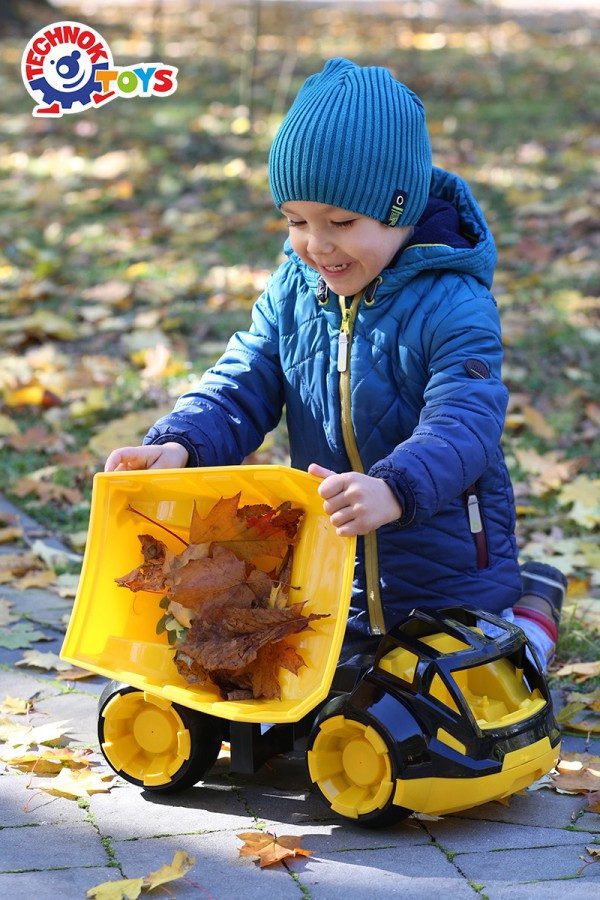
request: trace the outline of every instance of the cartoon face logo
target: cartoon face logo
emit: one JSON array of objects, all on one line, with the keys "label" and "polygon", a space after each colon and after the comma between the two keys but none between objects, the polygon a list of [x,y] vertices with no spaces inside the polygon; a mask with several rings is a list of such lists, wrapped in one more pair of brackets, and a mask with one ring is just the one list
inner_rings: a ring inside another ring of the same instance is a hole
[{"label": "cartoon face logo", "polygon": [[106,42],[94,29],[76,22],[61,22],[41,30],[28,43],[23,54],[22,69],[24,82],[29,92],[39,105],[33,111],[33,116],[60,116],[65,112],[69,113],[78,112],[91,106],[97,106],[114,96],[114,92],[103,92],[101,82],[97,80],[97,72],[112,67],[112,55]]},{"label": "cartoon face logo", "polygon": [[[56,90],[60,92],[77,90],[83,83],[88,81],[92,71],[92,64],[88,55],[82,55],[81,50],[74,50],[70,53],[64,54],[62,48],[56,47],[48,55],[48,67],[46,77],[49,84]],[[54,60],[54,56],[59,57]]]}]

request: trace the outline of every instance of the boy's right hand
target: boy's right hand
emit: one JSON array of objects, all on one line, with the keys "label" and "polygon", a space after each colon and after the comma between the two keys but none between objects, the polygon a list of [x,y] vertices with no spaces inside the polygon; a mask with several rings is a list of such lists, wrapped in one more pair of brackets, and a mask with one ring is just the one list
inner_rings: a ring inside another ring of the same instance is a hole
[{"label": "boy's right hand", "polygon": [[111,452],[105,464],[104,472],[155,468],[183,468],[187,465],[189,454],[183,445],[176,442],[167,442],[169,443],[120,448]]}]

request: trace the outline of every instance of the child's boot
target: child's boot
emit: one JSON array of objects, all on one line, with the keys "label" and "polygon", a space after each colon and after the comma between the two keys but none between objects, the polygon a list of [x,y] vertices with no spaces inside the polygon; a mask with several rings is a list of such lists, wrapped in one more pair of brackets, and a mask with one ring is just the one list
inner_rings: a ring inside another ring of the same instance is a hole
[{"label": "child's boot", "polygon": [[550,565],[538,562],[530,561],[521,567],[523,585],[522,596],[513,608],[516,624],[522,628],[542,656],[542,661],[545,665],[553,655],[558,636],[558,630],[563,602],[566,595],[567,579],[558,569]]}]

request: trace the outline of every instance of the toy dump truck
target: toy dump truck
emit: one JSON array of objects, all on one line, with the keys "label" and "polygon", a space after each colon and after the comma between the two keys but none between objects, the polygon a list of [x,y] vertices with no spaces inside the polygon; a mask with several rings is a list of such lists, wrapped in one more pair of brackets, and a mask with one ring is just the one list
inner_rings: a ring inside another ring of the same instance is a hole
[{"label": "toy dump truck", "polygon": [[[559,734],[544,676],[521,630],[485,612],[452,608],[435,615],[416,611],[382,638],[374,658],[338,665],[346,624],[354,569],[355,539],[339,537],[324,511],[316,477],[283,466],[244,466],[195,469],[101,473],[95,476],[88,540],[78,592],[61,655],[65,660],[111,679],[99,699],[99,742],[107,762],[121,777],[151,792],[180,791],[200,781],[216,761],[223,741],[230,742],[232,772],[254,773],[271,755],[305,747],[309,779],[326,805],[342,818],[367,827],[387,826],[416,811],[440,815],[504,797],[528,785],[552,768],[558,758]],[[140,522],[131,512],[131,506],[161,527],[160,538],[177,553],[177,539],[187,537],[193,506],[205,513],[217,500],[240,492],[242,503],[276,506],[286,500],[305,511],[293,557],[294,602],[303,602],[308,613],[329,614],[288,639],[306,663],[297,673],[280,670],[281,699],[224,700],[212,683],[191,684],[179,673],[166,632],[157,635],[161,596],[157,593],[126,591],[115,582],[138,559]],[[501,629],[499,638],[488,639],[480,628],[487,620]]]}]

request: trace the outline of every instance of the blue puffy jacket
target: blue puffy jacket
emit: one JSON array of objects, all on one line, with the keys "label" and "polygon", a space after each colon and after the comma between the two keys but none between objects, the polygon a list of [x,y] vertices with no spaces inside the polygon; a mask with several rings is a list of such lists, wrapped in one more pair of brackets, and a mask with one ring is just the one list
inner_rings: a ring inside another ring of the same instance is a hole
[{"label": "blue puffy jacket", "polygon": [[[285,406],[293,466],[305,470],[312,461],[338,472],[356,470],[386,479],[404,509],[401,519],[359,539],[348,640],[383,632],[414,607],[470,604],[497,612],[517,602],[521,588],[514,534],[515,514],[513,493],[500,445],[508,392],[501,382],[502,341],[496,304],[490,292],[496,255],[492,236],[466,184],[456,176],[434,168],[429,204],[410,242],[372,284],[352,299],[326,292],[317,275],[286,245],[288,260],[275,271],[253,309],[251,329],[234,334],[220,360],[202,378],[197,388],[181,397],[171,414],[155,423],[144,443],[180,442],[189,450],[189,466],[238,464],[260,445],[266,433],[275,427]],[[349,338],[347,365],[337,365],[341,330]]]}]

